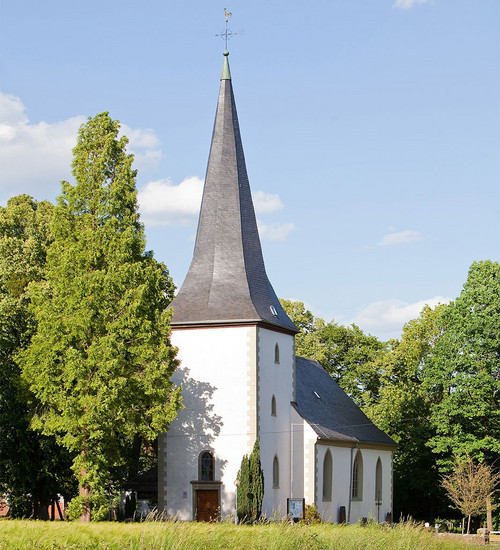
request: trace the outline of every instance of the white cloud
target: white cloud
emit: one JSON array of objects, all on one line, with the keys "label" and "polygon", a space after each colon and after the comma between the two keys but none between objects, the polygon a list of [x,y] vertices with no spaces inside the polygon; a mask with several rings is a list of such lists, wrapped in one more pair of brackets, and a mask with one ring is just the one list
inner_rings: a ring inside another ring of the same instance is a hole
[{"label": "white cloud", "polygon": [[[203,181],[195,175],[183,180],[180,184],[176,185],[168,178],[150,182],[138,192],[138,198],[142,220],[147,224],[152,226],[171,225],[187,225],[194,224],[198,217],[203,189]],[[274,240],[281,241],[286,239],[295,228],[294,223],[282,223],[267,224],[257,219],[260,237],[264,240]],[[284,207],[278,195],[269,194],[258,190],[253,196],[256,213],[271,213]]]},{"label": "white cloud", "polygon": [[403,325],[407,322],[418,317],[426,304],[433,308],[439,303],[448,303],[450,298],[440,296],[436,296],[431,298],[412,303],[408,303],[399,299],[391,299],[370,304],[357,314],[351,322],[357,324],[364,331],[375,335],[380,338],[385,339],[399,337],[402,331]]},{"label": "white cloud", "polygon": [[283,241],[288,237],[290,233],[296,229],[296,226],[291,222],[279,224],[280,223],[267,224],[258,219],[257,222],[260,238],[263,240]]},{"label": "white cloud", "polygon": [[388,246],[400,244],[408,244],[412,242],[420,241],[423,237],[418,231],[410,230],[405,230],[405,231],[390,233],[384,236],[377,244],[379,246]]},{"label": "white cloud", "polygon": [[134,129],[125,124],[121,124],[120,135],[124,135],[128,137],[129,143],[127,147],[128,151],[134,154],[134,167],[141,170],[158,165],[162,157],[162,153],[159,140],[152,129]]},{"label": "white cloud", "polygon": [[[18,97],[0,92],[0,204],[5,205],[8,198],[21,193],[28,193],[39,199],[53,200],[60,191],[60,180],[71,178],[72,150],[76,143],[78,128],[88,119],[82,115],[53,123],[30,123],[22,100]],[[191,224],[196,222],[199,211],[203,186],[203,181],[197,177],[188,177],[176,186],[168,178],[150,182],[137,194],[144,222],[152,225]],[[135,155],[134,166],[140,170],[159,164],[162,156],[159,139],[151,128],[141,129],[122,124],[120,134],[129,137],[128,150]],[[278,195],[258,191],[253,195],[256,212],[261,213],[272,213],[284,207]],[[264,239],[283,240],[294,228],[294,224],[261,225],[261,234]]]},{"label": "white cloud", "polygon": [[[22,193],[28,193],[39,199],[47,198],[51,200],[60,192],[60,181],[71,177],[72,150],[76,143],[78,127],[87,120],[81,115],[53,123],[44,122],[30,123],[26,113],[26,107],[19,97],[0,92],[0,200],[3,204],[11,196]],[[122,132],[130,138],[129,150],[136,154],[135,167],[144,168],[158,163],[161,157],[158,139],[151,129],[134,129],[122,124]]]},{"label": "white cloud", "polygon": [[283,204],[277,194],[272,194],[261,191],[257,191],[252,193],[252,197],[255,209],[256,212],[260,214],[263,213],[272,213],[283,208]]},{"label": "white cloud", "polygon": [[175,185],[168,178],[150,182],[138,193],[138,199],[142,220],[148,225],[188,225],[195,222],[199,212],[203,187],[203,181],[199,178],[194,176],[184,179],[179,185]]},{"label": "white cloud", "polygon": [[25,107],[20,98],[0,92],[0,197],[3,201],[10,196],[22,193],[29,193],[38,198],[53,197],[59,190],[60,179],[67,179],[71,173],[71,152],[76,142],[77,129],[85,119],[82,115],[51,124],[42,121],[31,125],[25,113]]},{"label": "white cloud", "polygon": [[[4,126],[15,125],[19,122],[27,122],[27,118],[24,112],[25,108],[22,102],[18,97],[0,92],[0,119],[2,126],[2,131]],[[3,137],[3,131],[0,135]]]},{"label": "white cloud", "polygon": [[429,3],[429,2],[433,2],[435,0],[396,0],[393,6],[394,8],[398,8],[407,10],[413,8],[415,5]]}]

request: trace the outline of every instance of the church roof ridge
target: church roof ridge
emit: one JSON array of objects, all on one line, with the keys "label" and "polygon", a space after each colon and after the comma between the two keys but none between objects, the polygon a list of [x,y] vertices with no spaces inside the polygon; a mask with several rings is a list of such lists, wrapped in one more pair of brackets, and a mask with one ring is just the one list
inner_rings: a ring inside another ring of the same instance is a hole
[{"label": "church roof ridge", "polygon": [[266,274],[245,162],[228,60],[229,53],[225,50],[218,102],[206,175],[193,258],[182,287],[172,303],[174,311],[172,325],[213,324],[230,321],[242,323],[251,319],[295,334],[298,330],[283,309]]}]

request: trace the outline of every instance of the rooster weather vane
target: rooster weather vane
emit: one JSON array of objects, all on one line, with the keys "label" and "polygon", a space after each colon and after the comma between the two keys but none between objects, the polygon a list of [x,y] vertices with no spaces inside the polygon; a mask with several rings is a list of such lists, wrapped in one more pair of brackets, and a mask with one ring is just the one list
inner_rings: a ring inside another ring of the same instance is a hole
[{"label": "rooster weather vane", "polygon": [[228,12],[226,8],[224,8],[225,18],[225,29],[223,29],[220,33],[215,35],[215,36],[223,38],[225,41],[225,48],[227,51],[227,45],[228,39],[229,39],[233,36],[237,35],[239,33],[234,33],[228,28],[228,24],[229,18],[233,17],[232,16],[232,12]]}]

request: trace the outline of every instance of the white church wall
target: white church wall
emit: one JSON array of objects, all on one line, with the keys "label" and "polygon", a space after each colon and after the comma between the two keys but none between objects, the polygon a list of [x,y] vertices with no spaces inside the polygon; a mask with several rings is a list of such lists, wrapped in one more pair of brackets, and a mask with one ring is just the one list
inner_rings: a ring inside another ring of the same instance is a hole
[{"label": "white church wall", "polygon": [[[388,512],[392,511],[392,452],[384,449],[354,448],[323,443],[317,443],[316,448],[316,496],[315,503],[322,518],[329,522],[339,522],[340,507],[345,507],[346,520],[350,523],[354,523],[363,518],[372,518],[376,521],[385,521]],[[352,468],[358,449],[361,453],[363,465],[361,495],[359,499],[350,499]],[[324,476],[325,456],[329,450],[332,460],[332,479],[331,496],[326,490],[326,499],[324,493]],[[382,468],[382,498],[378,507],[376,503],[375,490],[376,466],[380,457]]]},{"label": "white church wall", "polygon": [[[363,464],[363,477],[362,498],[359,500],[353,500],[351,504],[351,523],[355,523],[362,518],[372,518],[376,521],[380,522],[385,521],[387,514],[392,511],[392,451],[383,449],[365,448],[361,448]],[[376,468],[377,462],[380,457],[382,468],[382,498],[378,507],[375,492]]]},{"label": "white church wall", "polygon": [[294,481],[292,495],[293,498],[305,498],[306,505],[315,503],[316,469],[316,447],[317,435],[307,422],[301,417],[293,407],[291,407],[291,423],[293,430],[293,465]]},{"label": "white church wall", "polygon": [[205,450],[211,450],[215,457],[215,480],[222,482],[220,493],[221,516],[235,513],[235,481],[243,455],[251,452],[255,438],[257,414],[256,405],[256,326],[245,327],[235,327],[176,330],[172,331],[172,344],[178,347],[178,358],[182,361],[172,380],[183,387],[183,407],[167,434],[160,439],[160,480],[164,479],[164,489],[159,491],[159,507],[164,507],[169,515],[185,520],[194,520],[194,489],[191,482],[198,480],[198,461],[200,453]]},{"label": "white church wall", "polygon": [[[269,517],[274,514],[286,515],[286,503],[291,491],[291,477],[290,473],[291,461],[291,446],[290,403],[294,397],[294,339],[291,335],[262,328],[258,328],[258,348],[259,428],[261,455],[261,460],[264,476],[265,492],[263,502],[263,513]],[[273,464],[276,456],[279,467],[279,486],[273,486]],[[276,356],[276,344],[279,350],[279,362],[275,362]],[[275,415],[272,410],[273,395],[275,400]]]},{"label": "white church wall", "polygon": [[[317,509],[324,520],[330,522],[339,522],[339,517],[340,507],[344,506],[347,514],[349,505],[350,479],[351,471],[350,467],[351,463],[351,448],[325,444],[317,444],[317,460],[316,465],[317,469],[316,502]],[[329,450],[332,460],[332,478],[331,495],[329,499],[324,499],[323,494],[324,472],[325,456]]]},{"label": "white church wall", "polygon": [[[324,520],[335,522],[339,520],[339,507],[345,506],[347,519],[354,523],[363,517],[384,520],[392,508],[392,451],[383,449],[361,448],[363,463],[362,499],[349,501],[351,486],[351,462],[355,457],[356,450],[346,446],[318,442],[317,435],[289,403],[294,400],[294,340],[290,335],[253,326],[235,327],[173,330],[172,343],[179,348],[180,367],[173,377],[174,382],[183,386],[184,406],[168,433],[161,436],[159,444],[159,508],[166,510],[168,515],[185,520],[194,520],[195,491],[199,473],[198,460],[201,452],[209,449],[215,456],[215,480],[220,482],[220,503],[222,516],[235,514],[235,482],[242,456],[251,452],[256,434],[260,435],[261,459],[265,482],[263,513],[269,517],[274,514],[285,515],[287,498],[305,498],[307,504],[315,503]],[[325,455],[330,449],[333,470],[331,499],[323,500],[323,470]],[[376,506],[375,493],[376,464],[379,457],[382,465],[382,497],[380,506]],[[273,462],[276,455],[279,463],[279,485],[273,488]],[[275,362],[276,343],[279,348],[279,363]],[[275,415],[272,409],[273,395],[275,399]]]}]

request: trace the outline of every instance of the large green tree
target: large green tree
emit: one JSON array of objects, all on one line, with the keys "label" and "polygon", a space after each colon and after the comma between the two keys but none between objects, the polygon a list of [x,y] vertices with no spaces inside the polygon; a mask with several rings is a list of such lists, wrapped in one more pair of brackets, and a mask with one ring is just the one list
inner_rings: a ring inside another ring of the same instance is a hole
[{"label": "large green tree", "polygon": [[389,435],[399,444],[394,454],[394,517],[411,516],[416,519],[431,521],[437,514],[446,513],[446,500],[440,484],[439,473],[436,463],[436,456],[426,444],[434,434],[434,430],[429,421],[430,411],[430,397],[423,384],[423,361],[432,350],[440,332],[437,320],[445,305],[440,305],[433,309],[428,306],[424,307],[419,317],[405,324],[400,340],[390,340],[388,351],[378,360],[379,384],[379,397],[367,405],[365,412],[375,424]]},{"label": "large green tree", "polygon": [[469,271],[468,278],[459,297],[444,309],[439,319],[441,333],[432,352],[425,361],[425,383],[433,398],[432,421],[437,433],[430,442],[434,451],[444,455],[456,454],[461,456],[466,453],[478,459],[500,454],[500,263],[491,261],[473,262]]},{"label": "large green tree", "polygon": [[150,253],[145,252],[145,237],[138,213],[132,155],[126,153],[127,138],[118,138],[119,123],[103,113],[91,118],[80,128],[72,166],[75,184],[63,182],[52,225],[53,241],[48,251],[45,280],[30,285],[29,293],[38,327],[29,347],[18,356],[24,378],[40,403],[33,425],[44,434],[55,434],[62,445],[75,454],[73,468],[79,482],[80,496],[71,503],[71,513],[86,520],[105,516],[108,508],[106,493],[112,470],[123,462],[122,447],[138,435],[148,442],[167,429],[181,403],[180,388],[173,388],[170,377],[176,367],[175,352],[169,341],[171,312],[166,309],[173,295],[173,284],[164,265],[155,261]]},{"label": "large green tree", "polygon": [[303,302],[284,299],[280,299],[280,303],[289,317],[300,331],[295,337],[295,350],[297,355],[311,359],[315,359],[321,363],[325,361],[325,349],[321,337],[321,332],[325,325],[325,320],[315,317],[310,310],[306,309]]},{"label": "large green tree", "polygon": [[[469,270],[467,280],[459,297],[444,309],[438,320],[441,331],[434,348],[425,361],[424,380],[432,399],[430,419],[435,432],[429,443],[433,450],[440,458],[441,469],[445,472],[449,469],[452,455],[461,457],[468,455],[477,460],[492,464],[500,456],[500,263],[488,260],[473,263]],[[491,529],[491,507],[488,522]]]},{"label": "large green tree", "polygon": [[8,495],[11,514],[15,516],[29,515],[42,519],[46,517],[49,501],[61,494],[68,498],[75,489],[71,481],[70,458],[67,451],[57,446],[54,438],[36,434],[28,428],[37,402],[20,379],[20,370],[14,359],[17,353],[28,345],[36,329],[36,322],[29,309],[28,285],[44,278],[47,249],[51,241],[50,227],[53,205],[48,202],[38,202],[26,195],[10,198],[5,208],[0,207],[0,442],[0,493]]},{"label": "large green tree", "polygon": [[324,350],[324,358],[321,362],[326,370],[339,384],[342,388],[359,406],[363,408],[378,397],[380,382],[379,359],[385,355],[386,345],[375,337],[364,333],[357,325],[353,324],[349,326],[338,325],[332,321],[324,326],[319,334]]}]

